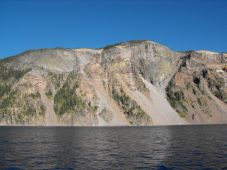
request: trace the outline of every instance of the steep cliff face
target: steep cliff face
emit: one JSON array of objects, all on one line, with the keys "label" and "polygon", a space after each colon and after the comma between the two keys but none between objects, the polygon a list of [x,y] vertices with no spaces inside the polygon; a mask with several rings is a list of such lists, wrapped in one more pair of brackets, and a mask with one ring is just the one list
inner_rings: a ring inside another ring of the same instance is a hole
[{"label": "steep cliff face", "polygon": [[227,119],[227,73],[223,69],[226,65],[226,61],[225,55],[207,51],[195,51],[187,54],[183,59],[182,65],[173,78],[166,89],[167,94],[167,98],[171,105],[179,114],[182,117],[186,120],[191,123],[226,123]]},{"label": "steep cliff face", "polygon": [[41,125],[106,126],[133,125],[167,125],[199,123],[227,123],[226,105],[227,91],[224,77],[226,73],[223,68],[225,67],[225,54],[221,54],[204,51],[187,52],[183,53],[175,52],[159,44],[148,41],[132,41],[109,46],[102,49],[47,49],[30,51],[0,61],[0,118],[1,124],[20,125]]}]

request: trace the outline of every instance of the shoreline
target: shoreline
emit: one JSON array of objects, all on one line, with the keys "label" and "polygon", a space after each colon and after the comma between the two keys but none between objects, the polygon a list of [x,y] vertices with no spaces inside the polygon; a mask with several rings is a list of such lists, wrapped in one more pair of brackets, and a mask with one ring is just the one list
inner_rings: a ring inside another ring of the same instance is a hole
[{"label": "shoreline", "polygon": [[120,127],[118,128],[127,127],[134,127],[132,128],[139,127],[137,128],[144,127],[173,127],[178,126],[176,127],[181,126],[208,126],[213,125],[211,126],[223,125],[227,125],[227,124],[222,123],[224,124],[184,124],[178,125],[180,124],[172,125],[160,125],[144,126],[123,126],[125,125],[119,126],[85,126],[87,125],[83,126],[70,126],[64,125],[60,126],[62,125],[57,126],[41,125],[1,125],[0,123],[0,128],[3,127],[45,127],[50,128],[55,127],[59,128],[58,127],[62,128],[60,127],[67,128],[75,127],[82,128],[116,128]]}]

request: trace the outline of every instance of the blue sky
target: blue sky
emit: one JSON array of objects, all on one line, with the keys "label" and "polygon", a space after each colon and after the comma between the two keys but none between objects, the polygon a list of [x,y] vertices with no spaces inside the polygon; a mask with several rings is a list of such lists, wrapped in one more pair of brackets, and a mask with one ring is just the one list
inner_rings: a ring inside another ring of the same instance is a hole
[{"label": "blue sky", "polygon": [[0,0],[0,58],[16,54],[29,49],[62,47],[71,48],[83,47],[98,48],[107,45],[123,41],[145,39],[154,41],[165,45],[174,50],[204,49],[222,52],[227,50],[227,0],[129,0],[35,0]]}]

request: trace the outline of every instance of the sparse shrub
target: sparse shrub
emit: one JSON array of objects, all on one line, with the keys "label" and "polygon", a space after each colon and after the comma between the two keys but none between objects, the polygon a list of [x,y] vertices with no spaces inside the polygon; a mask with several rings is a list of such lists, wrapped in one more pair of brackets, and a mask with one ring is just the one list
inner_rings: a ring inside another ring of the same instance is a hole
[{"label": "sparse shrub", "polygon": [[[76,113],[82,110],[89,109],[85,102],[83,100],[81,96],[80,96],[76,93],[76,89],[79,88],[79,79],[78,75],[74,72],[71,72],[68,76],[67,80],[66,81],[60,89],[59,89],[54,97],[54,107],[55,113],[57,113],[59,115],[63,115],[63,114],[71,112],[72,113]],[[94,111],[97,108],[95,107],[91,108],[90,109]]]},{"label": "sparse shrub", "polygon": [[53,96],[52,91],[50,89],[45,93],[48,98],[51,99]]},{"label": "sparse shrub", "polygon": [[18,80],[22,77],[28,72],[32,69],[20,70],[15,70],[11,68],[8,68],[1,64],[0,65],[0,79],[5,81],[6,80],[13,78],[16,78],[14,79]]},{"label": "sparse shrub", "polygon": [[173,80],[171,80],[166,89],[167,97],[167,99],[172,107],[174,108],[181,117],[186,117],[188,111],[186,106],[183,104],[187,101],[185,101],[184,93],[181,91],[180,90],[176,91],[174,89],[175,86]]},{"label": "sparse shrub", "polygon": [[200,99],[198,96],[197,101],[200,106],[203,106],[201,99],[201,98]]},{"label": "sparse shrub", "polygon": [[7,85],[0,85],[0,98],[6,94],[8,94],[10,92],[11,88],[11,86]]},{"label": "sparse shrub", "polygon": [[42,97],[41,96],[39,92],[38,90],[36,93],[32,93],[28,95],[34,99]]},{"label": "sparse shrub", "polygon": [[111,91],[113,99],[115,100],[122,109],[124,113],[125,114],[127,119],[128,119],[130,124],[136,125],[151,124],[152,120],[151,119],[140,107],[134,100],[130,99],[130,97],[126,95],[122,88],[116,88],[113,84]]}]

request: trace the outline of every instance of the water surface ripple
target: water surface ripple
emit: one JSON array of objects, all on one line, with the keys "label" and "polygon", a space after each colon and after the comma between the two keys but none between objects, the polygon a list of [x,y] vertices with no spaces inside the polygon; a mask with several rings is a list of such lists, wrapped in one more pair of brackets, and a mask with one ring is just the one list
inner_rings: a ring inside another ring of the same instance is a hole
[{"label": "water surface ripple", "polygon": [[178,126],[156,127],[0,127],[0,169],[82,169],[136,169],[227,169],[227,125],[208,125],[206,126]]}]

